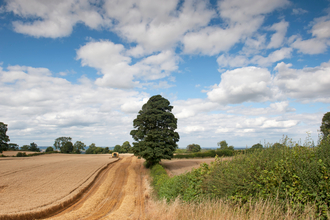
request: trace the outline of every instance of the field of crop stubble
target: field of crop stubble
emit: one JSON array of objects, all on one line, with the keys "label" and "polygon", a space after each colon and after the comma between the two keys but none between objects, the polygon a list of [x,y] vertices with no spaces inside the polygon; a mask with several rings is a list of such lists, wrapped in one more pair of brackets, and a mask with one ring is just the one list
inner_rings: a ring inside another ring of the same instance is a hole
[{"label": "field of crop stubble", "polygon": [[99,172],[107,167],[109,163],[116,161],[118,159],[109,159],[109,155],[74,155],[52,154],[33,157],[22,158],[10,157],[0,158],[0,219],[14,219],[37,218],[43,217],[62,208],[63,205],[66,205],[75,200],[90,186]]},{"label": "field of crop stubble", "polygon": [[[8,157],[0,159],[0,219],[33,219],[37,218],[60,219],[155,219],[154,203],[150,198],[151,189],[148,183],[147,172],[143,165],[143,161],[131,155],[121,155],[120,160],[114,159],[109,159],[110,155],[78,155],[52,154],[33,157],[24,158]],[[201,162],[209,163],[215,159],[184,159],[162,162],[173,175],[190,170],[194,167],[198,167]]]}]

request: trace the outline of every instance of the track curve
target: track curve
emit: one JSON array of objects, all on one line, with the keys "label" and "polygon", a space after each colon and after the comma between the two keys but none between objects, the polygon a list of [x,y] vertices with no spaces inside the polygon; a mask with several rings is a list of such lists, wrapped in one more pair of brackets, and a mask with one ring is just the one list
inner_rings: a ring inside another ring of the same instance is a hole
[{"label": "track curve", "polygon": [[98,178],[93,185],[81,198],[73,204],[52,216],[46,219],[62,220],[63,219],[86,219],[90,220],[99,219],[145,219],[144,194],[143,177],[142,173],[144,173],[142,161],[132,156],[130,157],[124,157],[117,162],[110,165]]}]

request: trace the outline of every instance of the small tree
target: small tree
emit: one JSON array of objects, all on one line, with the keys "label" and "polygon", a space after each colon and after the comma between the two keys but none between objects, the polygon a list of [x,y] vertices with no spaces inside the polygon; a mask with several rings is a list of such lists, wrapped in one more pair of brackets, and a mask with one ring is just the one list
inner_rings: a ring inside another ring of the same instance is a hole
[{"label": "small tree", "polygon": [[24,146],[20,147],[20,150],[23,151],[29,151],[30,145],[22,145]]},{"label": "small tree", "polygon": [[322,132],[324,140],[330,133],[330,112],[326,112],[328,113],[325,113],[322,119],[322,123],[320,127],[321,132]]},{"label": "small tree", "polygon": [[136,118],[133,122],[134,129],[130,133],[135,141],[132,148],[134,155],[141,157],[145,159],[147,163],[147,167],[149,167],[160,162],[162,158],[163,159],[170,159],[173,157],[173,153],[177,148],[177,144],[176,144],[179,140],[179,134],[175,130],[177,127],[177,120],[171,112],[173,108],[168,100],[164,98],[160,95],[156,95],[151,97],[146,104],[143,105]]},{"label": "small tree", "polygon": [[73,139],[70,137],[60,137],[56,139],[55,138],[54,146],[56,149],[60,149],[61,153],[71,153],[73,150],[73,145],[71,141]]},{"label": "small tree", "polygon": [[8,143],[10,141],[9,136],[6,135],[7,129],[8,131],[7,127],[7,124],[5,124],[2,122],[0,122],[0,153],[2,153],[2,152],[7,150],[8,146],[7,142]]},{"label": "small tree", "polygon": [[104,149],[103,147],[103,152],[101,153],[105,154],[109,153],[109,147],[105,147]]},{"label": "small tree", "polygon": [[81,153],[81,150],[85,150],[86,145],[82,142],[80,141],[76,141],[74,145],[73,146],[73,152],[79,154]]},{"label": "small tree", "polygon": [[262,145],[259,143],[252,145],[251,149],[263,149],[263,145]]},{"label": "small tree", "polygon": [[30,147],[27,149],[30,151],[40,152],[40,149],[39,149],[37,144],[33,142],[31,144],[30,142]]},{"label": "small tree", "polygon": [[54,151],[53,147],[47,147],[47,148],[45,152],[53,152]]},{"label": "small tree", "polygon": [[122,148],[121,146],[123,153],[127,153],[131,151],[131,146],[129,142],[127,141],[126,141],[122,144]]},{"label": "small tree", "polygon": [[196,144],[192,144],[188,145],[186,149],[187,149],[188,152],[200,152],[201,150],[201,149],[200,145]]},{"label": "small tree", "polygon": [[114,153],[115,152],[121,153],[122,151],[122,147],[119,145],[115,145],[114,149]]},{"label": "small tree", "polygon": [[228,145],[226,141],[224,140],[222,141],[217,143],[218,146],[220,146],[220,149],[227,149],[228,147]]},{"label": "small tree", "polygon": [[9,143],[8,146],[8,150],[16,151],[19,150],[19,145],[14,143]]}]

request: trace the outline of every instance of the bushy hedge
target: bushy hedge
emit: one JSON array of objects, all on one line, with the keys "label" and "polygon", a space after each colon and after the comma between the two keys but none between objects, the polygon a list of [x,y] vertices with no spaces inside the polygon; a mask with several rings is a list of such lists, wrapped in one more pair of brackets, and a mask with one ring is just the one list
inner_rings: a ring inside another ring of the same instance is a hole
[{"label": "bushy hedge", "polygon": [[258,150],[245,154],[238,155],[229,161],[223,161],[216,159],[216,162],[210,165],[202,164],[200,168],[194,170],[188,173],[170,178],[162,176],[162,180],[157,182],[157,191],[160,198],[165,198],[171,200],[179,196],[186,201],[199,200],[205,197],[229,199],[234,202],[243,203],[250,201],[256,201],[262,199],[273,199],[285,203],[290,203],[292,208],[296,210],[303,210],[306,204],[312,203],[316,205],[319,217],[324,218],[329,217],[330,197],[330,137],[324,140],[316,147],[307,147],[285,143],[269,147],[262,150]]},{"label": "bushy hedge", "polygon": [[217,154],[219,157],[226,156],[233,156],[235,154],[233,150],[208,150],[210,151],[202,152],[191,153],[183,154],[177,154],[172,157],[175,158],[200,158],[211,157],[215,157]]}]

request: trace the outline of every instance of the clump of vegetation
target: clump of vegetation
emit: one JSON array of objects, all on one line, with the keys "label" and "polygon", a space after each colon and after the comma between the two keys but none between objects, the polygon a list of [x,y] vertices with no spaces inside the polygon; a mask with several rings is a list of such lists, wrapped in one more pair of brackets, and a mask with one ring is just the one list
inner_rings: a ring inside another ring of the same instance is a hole
[{"label": "clump of vegetation", "polygon": [[235,204],[244,204],[248,202],[254,202],[262,200],[274,200],[284,204],[288,204],[292,210],[301,211],[311,204],[316,205],[316,212],[319,217],[329,217],[330,197],[330,135],[322,140],[319,145],[314,147],[308,144],[301,146],[292,142],[289,138],[284,138],[281,143],[277,143],[263,148],[259,147],[252,151],[246,154],[236,155],[231,161],[223,161],[216,159],[216,162],[210,165],[202,164],[200,168],[192,170],[191,172],[171,178],[162,177],[160,181],[156,182],[158,194],[159,198],[164,198],[169,201],[173,200],[179,196],[183,201],[199,201],[206,198],[217,199],[224,199],[232,202]]},{"label": "clump of vegetation", "polygon": [[191,153],[187,154],[177,154],[172,157],[175,158],[203,158],[210,157],[221,156],[219,157],[226,156],[234,156],[235,152],[235,151],[227,149],[223,149],[225,150],[210,150],[202,152]]},{"label": "clump of vegetation", "polygon": [[129,142],[127,141],[125,141],[122,145],[121,147],[121,145],[117,145],[115,146],[113,151],[115,152],[122,153],[133,153],[132,148]]},{"label": "clump of vegetation", "polygon": [[109,147],[104,147],[106,148],[100,147],[96,147],[95,143],[92,143],[86,151],[85,153],[88,154],[107,154],[112,152],[110,149],[109,151]]},{"label": "clump of vegetation", "polygon": [[201,149],[200,145],[196,144],[192,144],[188,145],[186,149],[188,153],[189,152],[200,152],[201,150]]},{"label": "clump of vegetation", "polygon": [[76,141],[74,145],[71,141],[73,139],[70,137],[60,137],[56,139],[55,138],[54,146],[55,148],[60,150],[61,153],[71,153],[80,154],[81,152],[81,150],[85,150],[86,145],[82,142],[80,141]]},{"label": "clump of vegetation", "polygon": [[40,149],[39,149],[37,144],[35,142],[31,142],[33,143],[30,143],[30,145],[23,145],[20,149],[20,150],[25,151],[29,151],[40,152]]},{"label": "clump of vegetation", "polygon": [[24,152],[18,152],[16,155],[16,157],[25,157],[28,155]]}]

